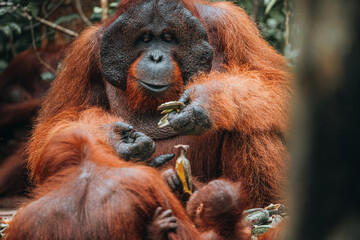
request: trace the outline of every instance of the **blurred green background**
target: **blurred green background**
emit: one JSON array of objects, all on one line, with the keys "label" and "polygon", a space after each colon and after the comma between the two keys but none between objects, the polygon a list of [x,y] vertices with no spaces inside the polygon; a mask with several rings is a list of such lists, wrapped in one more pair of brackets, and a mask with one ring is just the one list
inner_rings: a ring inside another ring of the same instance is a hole
[{"label": "blurred green background", "polygon": [[[32,20],[34,33],[32,36],[31,32],[31,27],[29,19],[24,16],[24,11],[32,16],[36,16],[79,33],[87,26],[79,13],[78,5],[85,16],[93,23],[101,21],[102,11],[100,4],[100,0],[49,0],[45,1],[35,0],[13,0],[11,1],[0,1],[0,73],[4,70],[11,60],[19,53],[24,50],[32,47],[34,42],[38,48],[60,46],[70,41],[73,37],[67,34],[59,33],[51,27],[41,24],[34,19]],[[291,45],[289,40],[290,24],[293,14],[291,2],[288,0],[233,0],[232,2],[244,8],[255,21],[265,39],[275,48],[292,62],[297,55],[297,51],[291,51]],[[114,1],[108,0],[109,15],[113,14],[119,1]]]}]

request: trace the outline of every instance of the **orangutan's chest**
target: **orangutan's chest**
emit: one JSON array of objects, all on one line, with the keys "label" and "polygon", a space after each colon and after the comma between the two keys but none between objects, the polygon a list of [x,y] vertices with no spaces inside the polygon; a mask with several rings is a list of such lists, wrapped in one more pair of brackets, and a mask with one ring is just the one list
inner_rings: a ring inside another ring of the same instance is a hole
[{"label": "orangutan's chest", "polygon": [[159,140],[163,140],[175,137],[177,135],[172,128],[168,126],[163,128],[158,128],[158,123],[162,116],[158,115],[160,116],[148,116],[144,117],[134,116],[130,117],[128,122],[134,127],[135,131],[138,131],[144,133],[155,141]]}]

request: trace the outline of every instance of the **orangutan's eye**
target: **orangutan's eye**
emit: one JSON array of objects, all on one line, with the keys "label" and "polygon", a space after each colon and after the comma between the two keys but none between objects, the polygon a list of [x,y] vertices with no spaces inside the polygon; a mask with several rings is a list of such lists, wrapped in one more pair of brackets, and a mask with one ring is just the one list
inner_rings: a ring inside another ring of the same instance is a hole
[{"label": "orangutan's eye", "polygon": [[168,43],[169,43],[173,42],[174,38],[173,37],[170,33],[166,33],[162,35],[162,40]]},{"label": "orangutan's eye", "polygon": [[150,34],[151,33],[146,32],[148,33],[143,34],[141,37],[141,41],[145,43],[147,43],[151,42],[153,38],[152,37]]}]

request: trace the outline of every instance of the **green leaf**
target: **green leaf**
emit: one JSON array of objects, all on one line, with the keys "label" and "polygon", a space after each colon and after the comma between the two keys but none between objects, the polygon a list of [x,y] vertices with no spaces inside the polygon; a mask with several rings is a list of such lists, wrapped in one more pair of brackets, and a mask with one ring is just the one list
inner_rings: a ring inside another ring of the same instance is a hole
[{"label": "green leaf", "polygon": [[102,14],[100,13],[92,13],[90,17],[89,16],[90,21],[95,22],[100,22],[102,18]]},{"label": "green leaf", "polygon": [[58,5],[58,3],[52,2],[51,2],[47,5],[46,10],[49,11],[50,11]]},{"label": "green leaf", "polygon": [[33,16],[38,16],[39,12],[40,12],[39,3],[35,2],[29,2],[29,5],[28,3],[27,7],[30,11]]},{"label": "green leaf", "polygon": [[274,29],[277,28],[279,22],[275,19],[274,18],[270,18],[266,20],[266,25],[270,28]]},{"label": "green leaf", "polygon": [[9,26],[7,25],[3,26],[0,26],[0,31],[2,31],[7,37],[11,36],[12,32]]},{"label": "green leaf", "polygon": [[40,75],[41,79],[42,80],[46,80],[50,81],[54,80],[56,76],[52,73],[50,72],[45,72]]},{"label": "green leaf", "polygon": [[0,16],[2,16],[10,12],[11,11],[13,10],[9,7],[0,7]]},{"label": "green leaf", "polygon": [[275,4],[277,1],[278,0],[271,0],[267,5],[265,12],[265,16],[266,15],[270,12],[272,8]]},{"label": "green leaf", "polygon": [[0,60],[0,72],[1,72],[7,67],[8,63],[6,61],[2,60]]},{"label": "green leaf", "polygon": [[97,13],[102,13],[103,9],[100,7],[96,6],[93,8],[93,12],[99,14]]},{"label": "green leaf", "polygon": [[279,10],[278,8],[276,12],[274,8],[273,11],[272,10],[269,14],[269,17],[276,19],[280,24],[281,22],[284,23],[285,19],[284,13],[283,15]]},{"label": "green leaf", "polygon": [[11,22],[8,24],[12,31],[13,29],[17,34],[21,34],[21,28],[17,23]]},{"label": "green leaf", "polygon": [[119,3],[117,2],[113,2],[109,4],[109,7],[114,8],[116,8],[117,7]]},{"label": "green leaf", "polygon": [[116,12],[116,8],[110,8],[108,14],[109,12],[109,16],[111,16]]},{"label": "green leaf", "polygon": [[53,23],[58,25],[65,22],[69,22],[75,19],[81,18],[80,17],[80,15],[78,14],[70,14],[68,15],[62,16],[55,21],[55,22]]},{"label": "green leaf", "polygon": [[274,34],[273,35],[274,38],[279,42],[283,39],[283,35],[281,31],[280,30],[276,30]]}]

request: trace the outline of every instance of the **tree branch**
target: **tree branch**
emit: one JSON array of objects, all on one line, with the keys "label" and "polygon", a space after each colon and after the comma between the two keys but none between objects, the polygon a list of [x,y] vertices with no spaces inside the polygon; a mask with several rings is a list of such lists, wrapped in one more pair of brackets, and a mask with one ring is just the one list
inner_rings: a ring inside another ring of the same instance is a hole
[{"label": "tree branch", "polygon": [[31,16],[29,13],[25,12],[24,11],[23,15],[29,19],[34,19],[41,23],[59,31],[63,32],[69,35],[74,37],[78,37],[79,35],[79,34],[69,29],[63,27],[59,25],[53,23],[47,20],[40,18],[41,17]]},{"label": "tree branch", "polygon": [[252,9],[251,18],[255,21],[256,21],[258,13],[259,5],[259,0],[252,0],[252,6],[253,4]]},{"label": "tree branch", "polygon": [[290,16],[291,12],[290,12],[288,4],[288,0],[284,0],[285,17],[285,48],[289,45],[290,31]]},{"label": "tree branch", "polygon": [[108,18],[108,9],[109,11],[108,4],[108,0],[100,0],[100,2],[102,10],[102,21]]},{"label": "tree branch", "polygon": [[10,33],[9,38],[9,43],[13,58],[17,55],[16,52],[14,45],[13,39],[13,35],[11,31]]},{"label": "tree branch", "polygon": [[38,51],[37,50],[35,39],[34,29],[33,26],[32,19],[29,19],[30,23],[31,30],[32,44],[36,54],[37,58],[42,65],[44,66],[51,72],[55,75],[56,75],[56,70],[53,68],[42,59]]},{"label": "tree branch", "polygon": [[[45,15],[44,16],[43,18],[46,19],[56,11],[64,2],[64,0],[62,0],[58,2],[56,6],[52,9]],[[33,24],[34,28],[40,25],[42,23],[36,22],[38,23]],[[30,30],[30,27],[25,27],[24,30]]]},{"label": "tree branch", "polygon": [[89,26],[92,26],[92,24],[89,20],[85,15],[83,11],[82,10],[82,9],[81,5],[80,0],[76,0],[75,3],[77,10],[83,22]]}]

